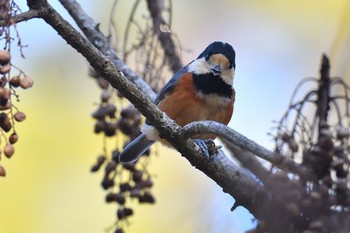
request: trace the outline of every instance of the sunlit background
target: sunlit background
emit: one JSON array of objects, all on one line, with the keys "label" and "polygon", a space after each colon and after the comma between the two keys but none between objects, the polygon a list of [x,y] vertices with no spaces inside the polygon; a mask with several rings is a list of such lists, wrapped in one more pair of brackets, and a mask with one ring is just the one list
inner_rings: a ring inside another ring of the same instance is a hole
[{"label": "sunlit background", "polygon": [[[16,153],[10,160],[2,158],[1,163],[6,168],[7,176],[0,179],[0,233],[49,233],[104,232],[115,220],[116,206],[104,203],[105,193],[100,186],[101,174],[90,174],[89,168],[102,148],[101,138],[93,134],[93,120],[89,117],[95,106],[99,93],[94,81],[87,77],[87,62],[58,36],[56,32],[41,20],[36,19],[17,25],[24,43],[29,47],[24,49],[26,59],[21,59],[18,52],[13,52],[13,63],[25,70],[34,80],[34,87],[27,91],[19,91],[20,97],[19,108],[27,114],[27,120],[16,127],[20,138],[16,146]],[[172,31],[176,33],[184,48],[191,51],[182,53],[184,63],[190,62],[210,43],[215,40],[226,41],[233,45],[237,54],[237,66],[234,86],[237,93],[234,116],[229,126],[270,149],[273,144],[271,139],[267,134],[273,125],[272,120],[278,120],[285,110],[295,85],[304,77],[317,76],[322,52],[328,54],[331,61],[331,75],[349,78],[350,40],[350,2],[346,0],[263,0],[240,1],[219,0],[215,1],[205,0],[175,0],[173,4],[173,24]],[[240,233],[254,226],[253,217],[242,207],[232,213],[230,209],[235,200],[225,193],[212,181],[194,168],[175,151],[161,150],[161,155],[152,160],[151,171],[155,176],[156,205],[137,208],[135,216],[130,219],[130,227],[126,228],[127,232],[161,232],[170,233],[213,232],[222,233],[229,232]],[[99,1],[85,0],[80,2],[86,11],[101,24],[102,29],[106,29],[112,0]],[[132,3],[124,5],[118,24],[124,25]],[[68,15],[57,1],[49,1],[68,19]],[[28,10],[24,0],[17,0],[23,11]]]}]

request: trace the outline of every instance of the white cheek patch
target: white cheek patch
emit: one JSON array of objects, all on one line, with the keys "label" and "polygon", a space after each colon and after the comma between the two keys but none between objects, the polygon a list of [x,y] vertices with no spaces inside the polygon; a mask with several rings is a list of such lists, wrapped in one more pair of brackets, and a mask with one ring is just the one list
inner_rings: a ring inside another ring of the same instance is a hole
[{"label": "white cheek patch", "polygon": [[205,58],[201,58],[196,60],[195,60],[191,63],[190,63],[188,67],[188,71],[193,73],[196,74],[203,74],[210,73],[211,71],[209,66]]}]

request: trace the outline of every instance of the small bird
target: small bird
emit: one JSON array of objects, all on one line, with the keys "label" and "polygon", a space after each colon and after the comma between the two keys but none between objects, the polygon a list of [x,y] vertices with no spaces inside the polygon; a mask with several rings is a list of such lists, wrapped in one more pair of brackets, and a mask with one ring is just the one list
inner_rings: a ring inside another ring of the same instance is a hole
[{"label": "small bird", "polygon": [[[233,87],[233,81],[236,67],[235,60],[235,52],[232,46],[227,43],[217,41],[212,43],[193,61],[175,73],[173,77],[168,81],[158,94],[154,102],[160,110],[164,112],[180,126],[184,126],[190,122],[209,120],[218,122],[227,125],[231,119],[235,98],[235,91]],[[142,134],[126,146],[119,156],[119,160],[123,163],[136,161],[147,149],[157,141],[161,141],[164,144],[169,145],[169,143],[159,137],[157,130],[146,123],[141,130]],[[197,136],[200,139],[209,139],[213,140],[217,136],[210,134]]]}]

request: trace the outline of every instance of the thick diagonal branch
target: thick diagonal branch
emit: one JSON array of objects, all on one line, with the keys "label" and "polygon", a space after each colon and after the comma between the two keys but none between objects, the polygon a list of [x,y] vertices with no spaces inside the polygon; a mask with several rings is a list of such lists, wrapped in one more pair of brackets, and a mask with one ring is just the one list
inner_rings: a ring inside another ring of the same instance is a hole
[{"label": "thick diagonal branch", "polygon": [[177,125],[157,108],[148,97],[133,84],[127,80],[121,72],[119,72],[114,63],[86,39],[65,20],[49,5],[46,4],[41,7],[44,8],[40,17],[44,19],[51,27],[55,29],[62,38],[89,61],[90,65],[115,88],[121,92],[157,129],[180,153],[190,161],[192,165],[198,168],[221,186],[223,190],[233,196],[237,202],[245,207],[257,217],[262,217],[263,214],[259,211],[261,207],[255,203],[269,203],[268,196],[254,179],[240,170],[232,161],[222,154],[210,159],[206,158],[203,153],[195,143],[191,140],[187,140],[182,133],[182,128]]}]

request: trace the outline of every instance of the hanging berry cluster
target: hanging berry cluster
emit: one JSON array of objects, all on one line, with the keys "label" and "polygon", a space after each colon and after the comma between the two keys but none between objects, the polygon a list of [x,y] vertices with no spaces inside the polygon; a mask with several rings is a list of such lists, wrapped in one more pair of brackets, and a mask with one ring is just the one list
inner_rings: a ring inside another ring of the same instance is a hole
[{"label": "hanging berry cluster", "polygon": [[[0,50],[0,176],[6,176],[6,171],[4,167],[1,163],[2,157],[11,158],[15,152],[14,145],[19,139],[18,133],[15,129],[15,123],[24,121],[26,119],[26,115],[15,106],[15,102],[20,100],[16,92],[16,88],[27,89],[33,86],[33,80],[20,69],[11,62],[11,42],[17,38],[17,45],[20,51],[22,58],[24,58],[22,50],[23,46],[17,30],[16,24],[10,19],[20,11],[20,9],[14,1],[4,0],[0,0],[0,18],[8,23],[0,27],[0,40],[4,42],[3,50]],[[11,28],[15,28],[15,37],[12,36]],[[15,75],[11,75],[15,72]]]},{"label": "hanging berry cluster", "polygon": [[[102,134],[104,143],[103,153],[97,157],[96,163],[91,166],[91,171],[96,172],[103,168],[104,172],[101,184],[102,188],[107,192],[105,199],[106,203],[113,203],[117,205],[116,216],[116,222],[110,230],[119,233],[124,232],[123,227],[127,222],[127,219],[133,215],[134,211],[129,205],[132,199],[141,204],[147,203],[151,204],[155,203],[155,198],[151,191],[153,184],[152,177],[147,169],[147,164],[149,160],[149,151],[144,154],[138,161],[132,164],[123,164],[119,163],[118,158],[121,149],[140,134],[140,126],[142,122],[141,114],[131,105],[125,105],[126,102],[123,97],[118,94],[107,82],[93,71],[89,73],[96,81],[101,90],[100,102],[97,108],[91,115],[95,120],[94,132],[97,134]],[[120,145],[119,141],[125,141],[125,144]],[[111,140],[115,145],[109,146]]]}]

